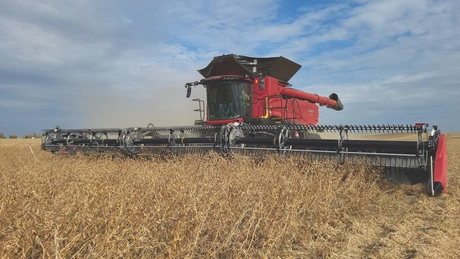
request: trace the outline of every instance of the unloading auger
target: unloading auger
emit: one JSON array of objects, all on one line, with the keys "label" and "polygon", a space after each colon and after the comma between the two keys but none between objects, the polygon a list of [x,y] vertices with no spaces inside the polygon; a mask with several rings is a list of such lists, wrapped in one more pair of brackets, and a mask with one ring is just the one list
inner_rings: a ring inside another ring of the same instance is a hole
[{"label": "unloading auger", "polygon": [[[364,161],[369,164],[383,167],[386,175],[395,182],[408,184],[425,183],[429,186],[431,195],[436,196],[446,191],[447,165],[447,153],[445,135],[434,125],[430,130],[428,124],[422,123],[411,125],[317,125],[319,114],[319,106],[324,106],[340,112],[344,107],[337,94],[333,93],[326,97],[293,89],[288,82],[301,66],[283,57],[267,58],[256,58],[231,54],[217,57],[204,69],[198,70],[205,79],[185,84],[187,98],[191,96],[192,87],[203,85],[206,90],[207,101],[195,98],[199,105],[200,119],[195,121],[195,125],[186,126],[154,127],[151,123],[146,127],[87,129],[62,129],[58,127],[44,131],[42,138],[42,148],[53,153],[117,153],[133,156],[155,155],[160,156],[179,155],[193,153],[203,154],[212,151],[223,155],[240,154],[257,156],[272,153],[288,156],[297,156],[313,160],[329,159],[339,162],[357,162]],[[349,133],[412,133],[414,137],[413,141],[365,140],[349,139]],[[321,139],[322,133],[336,133],[337,138]]]}]

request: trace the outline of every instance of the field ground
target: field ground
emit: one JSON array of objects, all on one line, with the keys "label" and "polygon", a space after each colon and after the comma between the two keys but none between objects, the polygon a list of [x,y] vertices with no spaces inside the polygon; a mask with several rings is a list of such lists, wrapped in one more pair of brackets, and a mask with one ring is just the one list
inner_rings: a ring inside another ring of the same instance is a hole
[{"label": "field ground", "polygon": [[[340,165],[330,162],[309,162],[293,158],[270,157],[263,161],[241,157],[226,159],[214,154],[165,159],[133,159],[103,156],[93,157],[81,155],[69,156],[58,156],[39,150],[39,140],[0,140],[0,257],[7,258],[274,258],[460,258],[460,133],[447,134],[449,160],[447,193],[439,197],[429,197],[425,186],[399,186],[390,184],[381,178],[378,171],[365,165]],[[392,139],[413,139],[403,135],[392,135]]]}]

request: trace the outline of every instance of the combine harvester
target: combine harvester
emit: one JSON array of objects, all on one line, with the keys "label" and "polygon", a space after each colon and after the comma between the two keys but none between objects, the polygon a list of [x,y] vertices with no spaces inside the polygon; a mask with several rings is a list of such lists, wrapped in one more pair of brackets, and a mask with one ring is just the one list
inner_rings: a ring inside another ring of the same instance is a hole
[{"label": "combine harvester", "polygon": [[[365,161],[376,166],[383,166],[388,176],[396,182],[412,184],[421,182],[429,185],[431,195],[435,196],[446,192],[447,155],[445,135],[435,126],[429,129],[428,124],[367,126],[348,125],[342,126],[318,125],[318,105],[341,111],[343,106],[337,94],[333,93],[326,97],[293,89],[288,82],[301,66],[283,57],[256,58],[231,54],[215,57],[206,68],[198,71],[205,78],[185,85],[187,99],[191,96],[192,87],[203,85],[206,91],[207,100],[192,99],[198,103],[200,119],[195,121],[195,125],[166,127],[154,127],[151,123],[146,127],[90,129],[62,129],[58,127],[44,131],[42,139],[42,148],[53,153],[103,153],[118,152],[131,156],[185,154],[195,152],[204,153],[212,150],[222,154],[240,153],[245,154],[276,153],[290,156],[295,155],[315,160],[327,157],[338,162],[349,161]],[[349,133],[414,133],[414,141],[354,140],[348,139]],[[337,132],[337,139],[321,139],[319,134]]]}]

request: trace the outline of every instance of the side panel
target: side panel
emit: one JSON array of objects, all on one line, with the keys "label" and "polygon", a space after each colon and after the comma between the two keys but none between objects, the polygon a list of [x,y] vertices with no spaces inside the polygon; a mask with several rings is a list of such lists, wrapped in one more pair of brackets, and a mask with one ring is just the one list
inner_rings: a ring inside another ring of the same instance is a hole
[{"label": "side panel", "polygon": [[[293,118],[294,116],[293,122],[303,124],[308,124],[315,125],[318,123],[319,113],[319,109],[317,105],[306,101],[303,101],[295,99],[289,99],[294,101],[292,106],[288,106],[288,111],[292,111]],[[298,117],[299,113],[301,115],[299,119]]]},{"label": "side panel", "polygon": [[269,77],[265,77],[263,81],[264,82],[260,82],[260,78],[255,78],[253,82],[253,91],[252,95],[253,101],[253,105],[252,109],[253,113],[253,118],[269,118],[270,114],[269,113],[269,97],[272,96],[279,95],[278,90],[278,80],[274,78]]},{"label": "side panel", "polygon": [[253,82],[252,103],[252,117],[255,118],[261,118],[264,116],[265,112],[265,106],[266,100],[265,96],[266,96],[265,90],[261,90],[260,87],[260,80],[259,78],[255,78]]},{"label": "side panel", "polygon": [[319,111],[318,106],[312,103],[292,98],[283,98],[279,96],[274,97],[270,97],[268,102],[269,104],[269,118],[276,117],[281,119],[290,121],[296,123],[306,125],[315,125],[318,123]]},{"label": "side panel", "polygon": [[[448,157],[445,136],[445,134],[441,134],[438,143],[438,147],[437,151],[435,155],[434,166],[434,182],[437,183],[435,182],[441,183],[442,189],[442,193],[446,193],[447,183],[447,171]],[[436,194],[439,195],[440,193]]]},{"label": "side panel", "polygon": [[273,118],[291,121],[291,122],[306,125],[316,125],[318,122],[319,113],[317,104],[293,98],[288,98],[281,95],[280,89],[284,89],[280,86],[280,82],[275,78],[265,77],[263,83],[264,89],[260,88],[261,83],[259,78],[254,79],[253,86],[253,118],[261,118],[266,119]]}]

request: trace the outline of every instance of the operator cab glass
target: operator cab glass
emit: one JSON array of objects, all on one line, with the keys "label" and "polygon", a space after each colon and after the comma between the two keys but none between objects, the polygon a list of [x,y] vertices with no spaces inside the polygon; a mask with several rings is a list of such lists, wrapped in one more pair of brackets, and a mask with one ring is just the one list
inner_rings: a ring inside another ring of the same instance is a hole
[{"label": "operator cab glass", "polygon": [[240,81],[214,81],[206,84],[206,89],[208,104],[208,120],[223,120],[239,118],[247,118],[251,117],[251,83]]}]

